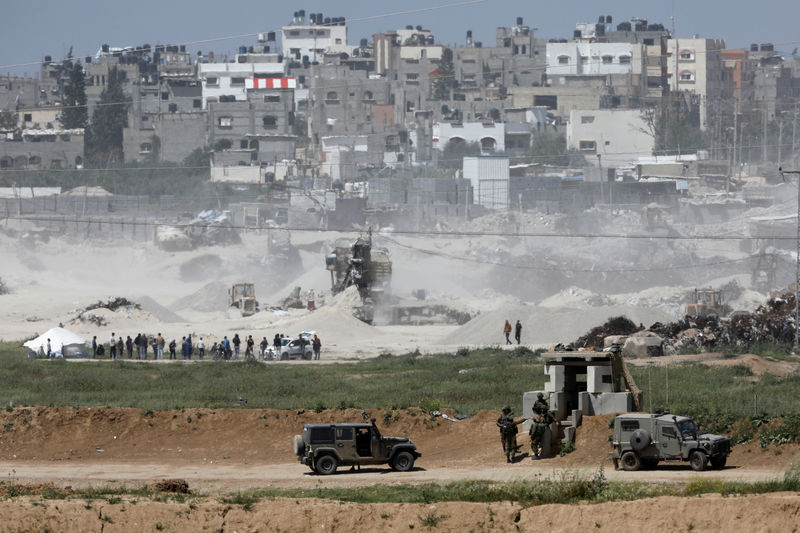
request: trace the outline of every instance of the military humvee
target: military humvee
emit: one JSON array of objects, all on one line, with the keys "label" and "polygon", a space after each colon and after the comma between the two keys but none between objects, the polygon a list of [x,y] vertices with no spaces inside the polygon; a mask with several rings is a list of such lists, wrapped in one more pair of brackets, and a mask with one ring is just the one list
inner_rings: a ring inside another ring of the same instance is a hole
[{"label": "military humvee", "polygon": [[661,461],[689,461],[692,469],[696,471],[703,471],[710,461],[712,467],[720,469],[724,467],[731,450],[731,440],[726,437],[701,432],[698,426],[692,419],[667,413],[661,414],[630,413],[619,415],[615,418],[611,458],[617,470],[621,462],[623,470],[633,471],[638,470],[643,466],[653,468]]},{"label": "military humvee", "polygon": [[294,452],[300,462],[308,466],[314,471],[323,475],[333,474],[339,466],[370,465],[388,463],[395,471],[408,471],[412,469],[416,459],[421,456],[412,441],[407,438],[382,436],[373,418],[370,424],[364,423],[304,424],[302,435],[294,436]]}]

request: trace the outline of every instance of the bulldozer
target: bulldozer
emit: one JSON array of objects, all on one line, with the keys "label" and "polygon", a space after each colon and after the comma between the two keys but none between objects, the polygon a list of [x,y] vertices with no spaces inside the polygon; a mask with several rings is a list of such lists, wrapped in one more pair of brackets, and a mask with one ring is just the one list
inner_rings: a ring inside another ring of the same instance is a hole
[{"label": "bulldozer", "polygon": [[373,247],[371,230],[366,238],[360,237],[350,246],[338,246],[326,256],[326,269],[331,272],[332,294],[337,294],[352,286],[356,286],[363,304],[356,310],[355,316],[365,322],[371,324],[374,319],[375,308],[382,302],[387,301],[389,297],[392,268],[392,264],[387,250]]},{"label": "bulldozer", "polygon": [[255,297],[254,284],[250,283],[241,283],[233,285],[229,292],[229,306],[234,307],[240,310],[242,316],[250,316],[256,313],[258,305]]},{"label": "bulldozer", "polygon": [[692,302],[685,305],[685,315],[693,317],[706,317],[715,316],[720,317],[725,315],[729,308],[724,304],[722,291],[706,288],[695,289],[692,295]]}]

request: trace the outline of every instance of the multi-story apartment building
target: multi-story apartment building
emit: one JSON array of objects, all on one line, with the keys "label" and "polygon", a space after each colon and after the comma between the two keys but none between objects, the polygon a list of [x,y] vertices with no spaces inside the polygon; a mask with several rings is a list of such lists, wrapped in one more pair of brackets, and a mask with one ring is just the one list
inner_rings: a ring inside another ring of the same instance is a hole
[{"label": "multi-story apartment building", "polygon": [[686,92],[696,95],[699,101],[699,124],[702,129],[707,129],[709,122],[709,110],[713,108],[731,92],[732,82],[725,80],[723,75],[724,65],[721,51],[726,47],[723,39],[709,39],[694,37],[689,39],[677,38],[670,38],[667,43],[667,68],[670,90],[678,92]]}]

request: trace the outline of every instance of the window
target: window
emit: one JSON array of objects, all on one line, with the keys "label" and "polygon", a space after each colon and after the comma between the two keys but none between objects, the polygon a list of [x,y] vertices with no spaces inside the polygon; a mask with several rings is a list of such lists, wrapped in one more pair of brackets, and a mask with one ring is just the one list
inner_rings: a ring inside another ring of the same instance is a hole
[{"label": "window", "polygon": [[310,429],[310,444],[315,444],[334,443],[334,428],[330,427],[318,427]]},{"label": "window", "polygon": [[32,114],[30,113],[25,113],[23,119],[24,122],[31,122],[32,120]]},{"label": "window", "polygon": [[209,85],[218,85],[218,78],[216,77],[207,77],[206,80],[206,84]]},{"label": "window", "polygon": [[163,91],[159,94],[161,95],[161,100],[168,100],[169,98],[169,92]]},{"label": "window", "polygon": [[33,155],[34,156],[30,156],[28,163],[29,167],[39,167],[41,164],[41,159],[39,156]]},{"label": "window", "polygon": [[201,108],[202,104],[202,100],[200,99],[193,99],[193,108]]},{"label": "window", "polygon": [[353,428],[338,428],[336,431],[336,436],[337,440],[349,440],[347,441],[353,440]]},{"label": "window", "polygon": [[231,80],[231,86],[243,86],[245,83],[245,78],[243,77],[232,77]]},{"label": "window", "polygon": [[240,149],[244,150],[247,149],[248,149],[249,144],[247,140],[246,139],[244,140],[240,140]]},{"label": "window", "polygon": [[595,117],[590,115],[588,116],[581,116],[581,123],[584,124],[593,123]]},{"label": "window", "polygon": [[680,80],[683,81],[693,81],[694,79],[694,73],[688,70],[685,70],[680,73]]},{"label": "window", "polygon": [[688,60],[690,61],[694,59],[694,54],[692,50],[681,50],[679,56],[681,60]]},{"label": "window", "polygon": [[326,100],[331,101],[338,101],[338,93],[335,91],[329,91],[326,95]]},{"label": "window", "polygon": [[71,138],[70,135],[66,134],[62,134],[60,137],[63,143],[64,142],[71,142]]},{"label": "window", "polygon": [[662,427],[662,435],[674,438],[678,437],[677,436],[675,428],[671,426],[666,426]]},{"label": "window", "polygon": [[418,73],[407,73],[406,75],[406,79],[409,80],[417,80],[419,76]]},{"label": "window", "polygon": [[264,102],[267,103],[276,103],[280,102],[280,96],[278,95],[265,95],[264,98]]},{"label": "window", "polygon": [[558,64],[563,65],[569,64],[569,56],[563,55],[562,55],[558,57]]},{"label": "window", "polygon": [[289,36],[299,36],[300,34],[300,32],[296,30],[292,30],[288,32]]},{"label": "window", "polygon": [[370,91],[365,91],[363,95],[363,100],[371,101],[374,100],[374,96],[372,92]]},{"label": "window", "polygon": [[588,56],[581,56],[580,59],[581,64],[587,64],[589,59]]},{"label": "window", "polygon": [[143,143],[140,145],[140,149],[139,153],[142,154],[148,154],[152,152],[152,147],[151,143]]},{"label": "window", "polygon": [[634,431],[639,429],[639,420],[621,420],[621,428],[623,432]]},{"label": "window", "polygon": [[619,63],[622,64],[630,64],[631,62],[631,56],[625,55],[621,55],[623,56],[619,56]]},{"label": "window", "polygon": [[335,40],[335,44],[342,44],[341,40],[340,38],[336,38]]},{"label": "window", "polygon": [[229,116],[225,116],[223,117],[219,117],[217,122],[219,127],[220,128],[229,129],[233,127],[233,118]]},{"label": "window", "polygon": [[606,55],[602,56],[602,63],[605,64],[612,64],[613,62],[613,56],[609,55]]},{"label": "window", "polygon": [[52,159],[51,162],[51,169],[61,169],[62,167],[62,161],[59,159]]},{"label": "window", "polygon": [[583,141],[583,140],[579,142],[579,149],[583,151],[592,151],[596,149],[596,142],[594,141]]},{"label": "window", "polygon": [[277,127],[277,117],[275,116],[269,115],[265,115],[262,120],[264,129],[276,129]]}]

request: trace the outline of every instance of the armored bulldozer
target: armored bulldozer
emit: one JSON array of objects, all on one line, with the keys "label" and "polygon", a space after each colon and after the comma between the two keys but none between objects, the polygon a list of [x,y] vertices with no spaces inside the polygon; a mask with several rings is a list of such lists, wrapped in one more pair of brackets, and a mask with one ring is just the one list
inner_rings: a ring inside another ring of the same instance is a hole
[{"label": "armored bulldozer", "polygon": [[356,286],[363,304],[356,311],[355,316],[365,322],[372,323],[376,307],[382,303],[388,301],[391,283],[392,265],[387,250],[373,247],[371,230],[366,238],[360,237],[350,246],[336,246],[333,251],[326,256],[326,267],[331,273],[332,294],[337,294],[352,286]]}]

